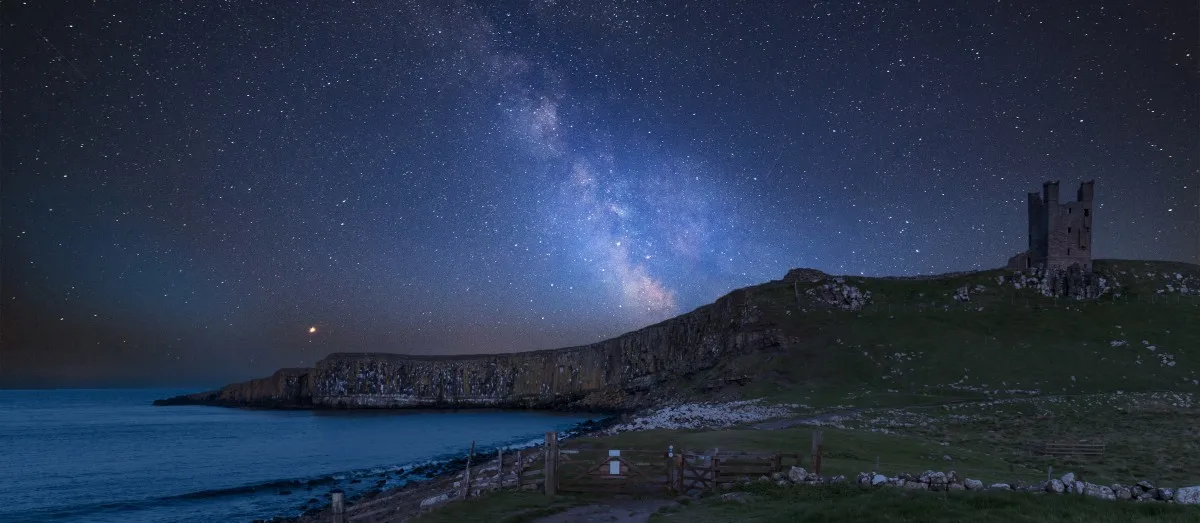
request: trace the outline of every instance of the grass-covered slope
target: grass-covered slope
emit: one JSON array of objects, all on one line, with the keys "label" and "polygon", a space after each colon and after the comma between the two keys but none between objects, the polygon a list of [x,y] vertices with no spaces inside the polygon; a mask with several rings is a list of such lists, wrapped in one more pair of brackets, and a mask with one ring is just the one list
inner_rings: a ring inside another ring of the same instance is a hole
[{"label": "grass-covered slope", "polygon": [[[891,403],[902,404],[962,397],[1162,390],[1200,391],[1200,267],[1182,262],[1096,261],[1096,270],[1104,279],[1100,298],[1078,300],[1044,295],[1036,278],[1004,269],[926,278],[892,278],[826,277],[817,282],[780,280],[745,289],[766,320],[783,331],[789,341],[777,350],[755,353],[723,362],[693,380],[692,384],[742,380],[746,385],[729,394],[814,405]],[[698,389],[680,382],[680,389],[696,393]]]}]

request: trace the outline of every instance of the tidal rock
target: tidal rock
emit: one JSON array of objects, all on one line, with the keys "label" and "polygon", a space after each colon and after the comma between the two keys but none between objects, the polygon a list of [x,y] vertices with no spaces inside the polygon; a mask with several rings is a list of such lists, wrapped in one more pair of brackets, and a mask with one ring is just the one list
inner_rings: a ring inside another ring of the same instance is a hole
[{"label": "tidal rock", "polygon": [[805,481],[809,476],[808,472],[802,467],[793,466],[789,470],[787,474],[787,478],[794,482],[799,483]]},{"label": "tidal rock", "polygon": [[981,490],[985,487],[981,481],[972,479],[965,479],[964,485],[967,490]]}]

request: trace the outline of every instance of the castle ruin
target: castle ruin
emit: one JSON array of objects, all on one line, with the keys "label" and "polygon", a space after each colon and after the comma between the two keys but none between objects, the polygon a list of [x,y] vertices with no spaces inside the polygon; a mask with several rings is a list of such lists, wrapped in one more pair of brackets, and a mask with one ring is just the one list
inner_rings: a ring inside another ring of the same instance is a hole
[{"label": "castle ruin", "polygon": [[1092,209],[1094,181],[1082,182],[1078,190],[1076,201],[1059,203],[1059,181],[1044,182],[1042,193],[1028,193],[1028,249],[1009,259],[1008,268],[1017,270],[1058,268],[1067,269],[1077,265],[1085,272],[1090,272],[1092,267]]}]

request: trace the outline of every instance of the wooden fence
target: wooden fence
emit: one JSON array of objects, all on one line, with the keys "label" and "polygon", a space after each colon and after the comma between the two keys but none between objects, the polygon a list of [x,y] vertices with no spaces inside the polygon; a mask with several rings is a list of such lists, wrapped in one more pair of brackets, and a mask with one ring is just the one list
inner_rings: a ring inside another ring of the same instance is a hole
[{"label": "wooden fence", "polygon": [[[559,446],[554,433],[547,433],[545,451],[544,471],[541,475],[546,492],[552,495],[559,492],[595,492],[641,494],[668,493],[681,493],[693,490],[716,490],[720,484],[742,481],[787,471],[790,467],[805,465],[804,455],[799,453],[719,451],[708,454],[689,452],[676,453],[671,446],[665,451],[638,449],[616,449],[581,446]],[[819,471],[823,434],[817,430],[814,434],[810,466]]]},{"label": "wooden fence", "polygon": [[1035,447],[1037,452],[1044,455],[1059,456],[1098,457],[1103,457],[1106,450],[1106,446],[1102,444],[1062,443],[1043,442]]}]

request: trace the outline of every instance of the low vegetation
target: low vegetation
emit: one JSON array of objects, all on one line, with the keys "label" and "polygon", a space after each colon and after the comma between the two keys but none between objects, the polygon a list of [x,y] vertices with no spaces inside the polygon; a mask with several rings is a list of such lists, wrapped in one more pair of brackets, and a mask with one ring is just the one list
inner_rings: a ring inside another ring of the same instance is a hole
[{"label": "low vegetation", "polygon": [[852,486],[836,487],[777,487],[770,483],[749,486],[745,495],[717,496],[662,510],[651,518],[651,522],[663,523],[675,521],[691,523],[726,522],[857,522],[869,521],[892,522],[1044,522],[1194,522],[1197,517],[1196,508],[1158,504],[1115,503],[1078,496],[1056,496],[998,492],[971,492],[947,493],[912,491],[897,489],[865,489]]}]

